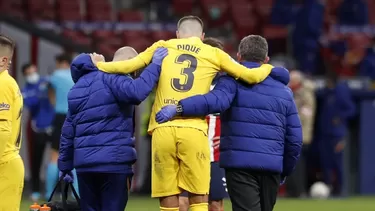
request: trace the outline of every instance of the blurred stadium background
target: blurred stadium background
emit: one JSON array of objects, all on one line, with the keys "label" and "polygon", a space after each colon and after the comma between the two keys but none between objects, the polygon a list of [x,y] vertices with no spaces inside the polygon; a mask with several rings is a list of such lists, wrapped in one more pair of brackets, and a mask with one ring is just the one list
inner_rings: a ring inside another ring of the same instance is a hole
[{"label": "blurred stadium background", "polygon": [[[282,199],[278,201],[275,211],[311,210],[332,211],[337,210],[344,211],[348,210],[375,211],[375,198],[367,195],[375,195],[375,168],[373,162],[375,158],[375,131],[373,127],[375,119],[374,99],[375,59],[375,0],[370,0],[0,0],[0,32],[14,39],[17,43],[16,51],[12,63],[12,73],[22,88],[25,82],[21,70],[22,65],[29,62],[36,64],[41,75],[48,75],[55,69],[55,56],[65,51],[74,55],[81,52],[98,52],[104,54],[109,61],[115,50],[121,46],[130,45],[140,52],[157,40],[174,38],[177,21],[181,16],[191,14],[200,16],[204,20],[206,35],[216,37],[224,41],[226,52],[235,57],[236,49],[240,39],[249,34],[259,34],[267,38],[270,46],[270,56],[273,64],[281,65],[291,70],[297,69],[302,71],[314,84],[317,90],[325,88],[324,77],[327,72],[334,72],[347,82],[357,107],[355,116],[351,118],[348,128],[349,133],[344,151],[345,180],[343,190],[345,197],[328,200],[292,199]],[[139,155],[132,190],[134,194],[130,200],[127,210],[159,210],[157,201],[149,199],[150,179],[149,137],[146,133],[150,108],[153,100],[151,96],[137,108],[137,147]],[[318,151],[311,150],[307,160],[307,186],[321,179],[321,175]],[[29,191],[28,186],[30,161],[32,157],[28,150],[33,146],[33,141],[27,135],[23,143],[22,153],[26,167],[26,179],[25,198],[22,210],[27,210],[30,203],[28,199]],[[316,129],[312,145],[320,140]],[[30,132],[29,122],[25,121],[25,133]],[[317,116],[313,118],[318,121],[320,109],[318,100]],[[285,188],[281,187],[280,196],[285,196]],[[230,210],[229,199],[226,210]]]}]

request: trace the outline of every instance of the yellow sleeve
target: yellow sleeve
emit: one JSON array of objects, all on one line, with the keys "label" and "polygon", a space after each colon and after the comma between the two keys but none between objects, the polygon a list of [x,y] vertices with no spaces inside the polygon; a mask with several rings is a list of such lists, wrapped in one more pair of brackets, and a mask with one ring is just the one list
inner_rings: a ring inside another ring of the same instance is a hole
[{"label": "yellow sleeve", "polygon": [[128,74],[136,71],[148,65],[151,61],[155,50],[159,47],[163,47],[165,42],[166,41],[160,40],[135,57],[131,59],[122,61],[110,62],[98,62],[97,65],[98,69],[108,73],[121,74]]},{"label": "yellow sleeve", "polygon": [[217,49],[217,55],[220,65],[220,69],[226,72],[230,75],[236,79],[240,79],[250,84],[259,83],[263,81],[270,73],[273,67],[272,65],[264,64],[261,67],[257,68],[252,68],[251,71],[249,69],[238,63],[226,53],[223,51],[219,49]]},{"label": "yellow sleeve", "polygon": [[11,137],[12,127],[11,129],[12,121],[12,111],[13,95],[7,87],[2,87],[4,88],[0,90],[0,157],[1,157],[5,149],[6,145]]}]

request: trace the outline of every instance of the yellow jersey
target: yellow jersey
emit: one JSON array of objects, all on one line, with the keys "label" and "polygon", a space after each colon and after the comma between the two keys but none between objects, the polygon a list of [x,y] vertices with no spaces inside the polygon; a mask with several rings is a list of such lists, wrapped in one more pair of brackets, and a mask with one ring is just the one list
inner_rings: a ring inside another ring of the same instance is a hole
[{"label": "yellow jersey", "polygon": [[23,107],[23,98],[20,91],[19,87],[15,80],[10,76],[7,70],[0,72],[0,137],[0,163],[3,163],[19,157],[19,151],[21,146],[22,134],[21,128],[22,120],[21,122]]},{"label": "yellow jersey", "polygon": [[237,79],[241,79],[249,83],[258,83],[264,80],[271,72],[273,66],[266,64],[258,68],[250,70],[233,60],[228,54],[221,50],[205,44],[198,37],[192,37],[183,39],[173,39],[166,41],[161,40],[157,42],[136,57],[130,60],[113,62],[98,62],[97,67],[104,72],[121,74],[125,74],[133,72],[146,66],[151,62],[154,52],[159,47],[164,47],[168,48],[168,55],[163,60],[159,82],[157,87],[155,101],[152,110],[150,122],[148,130],[150,134],[156,128],[162,126],[192,127],[207,132],[207,123],[204,117],[200,118],[176,118],[171,121],[162,124],[158,124],[155,120],[156,113],[164,106],[170,104],[177,104],[179,100],[192,96],[201,94],[205,94],[209,92],[212,81],[218,72],[222,71],[226,72]]}]

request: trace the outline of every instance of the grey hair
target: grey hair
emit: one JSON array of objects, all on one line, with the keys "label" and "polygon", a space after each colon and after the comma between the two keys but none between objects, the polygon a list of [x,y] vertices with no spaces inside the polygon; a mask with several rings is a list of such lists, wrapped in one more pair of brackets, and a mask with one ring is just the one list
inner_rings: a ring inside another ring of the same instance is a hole
[{"label": "grey hair", "polygon": [[265,38],[259,35],[248,35],[242,39],[239,45],[238,52],[242,59],[246,61],[253,62],[263,62],[266,58],[268,55],[268,44]]}]

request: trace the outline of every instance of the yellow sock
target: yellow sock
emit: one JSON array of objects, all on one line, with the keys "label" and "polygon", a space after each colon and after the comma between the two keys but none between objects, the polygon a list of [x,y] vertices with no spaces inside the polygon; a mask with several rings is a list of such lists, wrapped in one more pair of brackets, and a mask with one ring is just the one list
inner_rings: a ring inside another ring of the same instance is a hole
[{"label": "yellow sock", "polygon": [[201,203],[197,204],[191,204],[190,207],[190,211],[208,211],[208,203]]},{"label": "yellow sock", "polygon": [[179,207],[173,208],[160,207],[160,211],[179,211]]}]

